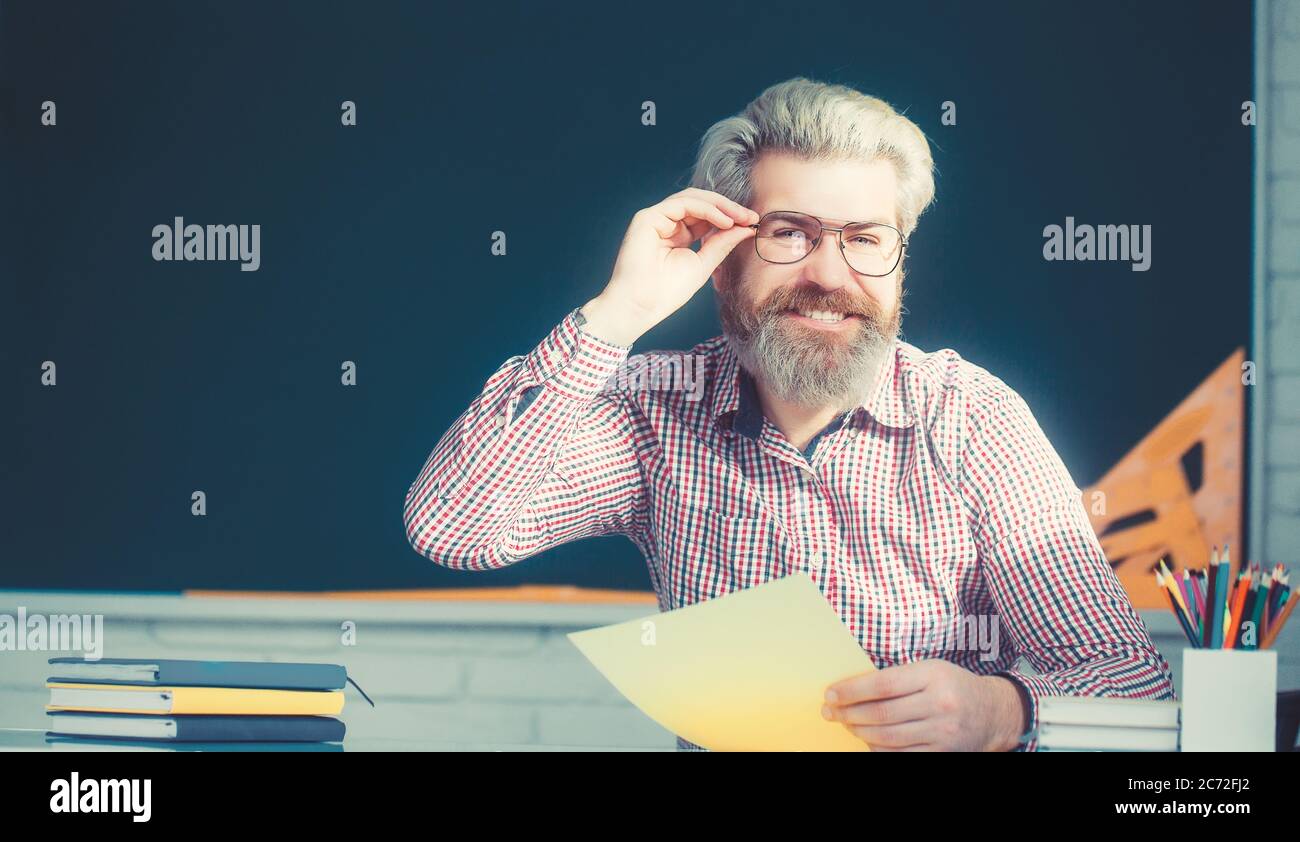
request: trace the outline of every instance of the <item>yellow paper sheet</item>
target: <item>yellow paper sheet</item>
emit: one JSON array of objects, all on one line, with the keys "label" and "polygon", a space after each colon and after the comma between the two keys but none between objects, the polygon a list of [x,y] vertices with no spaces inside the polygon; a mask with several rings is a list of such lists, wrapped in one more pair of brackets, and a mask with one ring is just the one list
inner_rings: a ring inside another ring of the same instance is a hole
[{"label": "yellow paper sheet", "polygon": [[866,751],[869,747],[840,723],[824,720],[820,714],[826,688],[841,679],[875,670],[874,664],[808,575],[796,574],[687,607],[605,627],[568,634],[569,638],[607,679],[640,710],[673,733],[711,750],[796,751]]}]

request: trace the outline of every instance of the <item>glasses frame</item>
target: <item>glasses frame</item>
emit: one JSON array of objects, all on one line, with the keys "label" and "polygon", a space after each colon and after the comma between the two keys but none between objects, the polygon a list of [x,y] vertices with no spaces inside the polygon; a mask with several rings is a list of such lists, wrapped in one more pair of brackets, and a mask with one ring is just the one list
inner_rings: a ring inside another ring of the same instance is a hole
[{"label": "glasses frame", "polygon": [[[820,218],[804,212],[789,210],[774,210],[763,214],[758,223],[747,226],[758,231],[767,217],[778,214],[793,214],[808,218],[816,221],[822,232],[829,231],[836,231],[836,238],[842,257],[851,270],[858,274],[870,277],[888,277],[898,268],[908,245],[907,239],[899,229],[886,223],[870,222],[850,222],[838,227],[824,225]],[[862,272],[853,267],[847,256],[843,240],[843,233],[846,229],[858,225],[871,225],[890,228],[898,233],[900,243],[896,261],[887,272],[880,274]],[[755,254],[766,262],[776,265],[793,265],[803,260],[813,253],[825,236],[819,233],[812,245],[803,255],[795,260],[786,262],[769,260],[759,252],[759,235],[754,236]]]}]

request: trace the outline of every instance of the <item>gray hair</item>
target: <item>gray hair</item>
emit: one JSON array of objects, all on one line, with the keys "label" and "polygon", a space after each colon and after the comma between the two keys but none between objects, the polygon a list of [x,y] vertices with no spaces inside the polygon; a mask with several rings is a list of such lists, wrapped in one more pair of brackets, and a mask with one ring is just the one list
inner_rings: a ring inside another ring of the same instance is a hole
[{"label": "gray hair", "polygon": [[691,186],[714,191],[747,206],[752,199],[752,169],[762,151],[789,152],[805,160],[887,160],[894,165],[899,185],[897,200],[900,228],[907,237],[934,196],[933,162],[928,142],[919,127],[893,109],[887,102],[843,85],[820,83],[800,76],[768,87],[740,113],[715,123],[702,137]]}]

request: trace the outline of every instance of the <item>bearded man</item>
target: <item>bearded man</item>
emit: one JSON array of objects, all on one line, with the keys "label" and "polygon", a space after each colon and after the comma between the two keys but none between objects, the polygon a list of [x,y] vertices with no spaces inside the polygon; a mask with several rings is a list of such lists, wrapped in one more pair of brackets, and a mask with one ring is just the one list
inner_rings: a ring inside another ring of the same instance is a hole
[{"label": "bearded man", "polygon": [[[883,101],[846,87],[797,78],[770,87],[738,114],[714,124],[703,137],[691,186],[633,215],[606,288],[567,316],[528,354],[507,359],[438,443],[405,496],[405,527],[412,547],[438,564],[467,571],[503,568],[566,541],[597,535],[626,534],[644,554],[661,610],[672,610],[798,572],[810,576],[879,669],[829,686],[819,711],[878,750],[1032,750],[1039,699],[1048,694],[1173,699],[1172,675],[1113,572],[1083,509],[1081,493],[1022,398],[998,378],[948,349],[926,352],[899,338],[907,240],[934,194],[932,154],[921,130]],[[635,341],[685,304],[712,277],[724,333],[685,352],[655,350],[642,360],[652,371],[680,371],[684,353],[706,380],[701,391],[618,376]],[[947,631],[969,617],[996,622],[998,647],[955,646]]]}]

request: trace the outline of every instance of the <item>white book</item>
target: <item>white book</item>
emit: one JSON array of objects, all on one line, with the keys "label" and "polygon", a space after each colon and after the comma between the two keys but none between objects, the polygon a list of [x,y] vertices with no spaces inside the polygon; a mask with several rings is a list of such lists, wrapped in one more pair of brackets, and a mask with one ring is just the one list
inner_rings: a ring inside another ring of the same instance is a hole
[{"label": "white book", "polygon": [[68,715],[59,715],[52,723],[50,733],[111,738],[131,738],[161,740],[175,739],[179,734],[175,718],[160,716],[148,716]]},{"label": "white book", "polygon": [[1181,703],[1177,701],[1129,699],[1124,698],[1089,696],[1042,696],[1039,701],[1038,723],[1113,726],[1139,728],[1170,728],[1175,729],[1179,728]]},{"label": "white book", "polygon": [[1175,728],[1140,728],[1049,724],[1040,725],[1038,732],[1038,750],[1097,750],[1120,751],[1162,751],[1173,752],[1179,750],[1179,731]]},{"label": "white book", "polygon": [[61,679],[95,681],[118,681],[142,684],[154,683],[158,677],[160,667],[156,664],[123,664],[87,661],[78,663],[57,663],[57,676]]},{"label": "white book", "polygon": [[108,709],[144,713],[171,713],[174,701],[173,693],[169,690],[163,691],[143,691],[124,689],[111,689],[113,685],[105,685],[106,689],[91,689],[60,687],[51,687],[49,706],[57,708],[99,710]]}]

